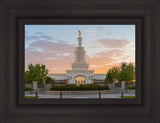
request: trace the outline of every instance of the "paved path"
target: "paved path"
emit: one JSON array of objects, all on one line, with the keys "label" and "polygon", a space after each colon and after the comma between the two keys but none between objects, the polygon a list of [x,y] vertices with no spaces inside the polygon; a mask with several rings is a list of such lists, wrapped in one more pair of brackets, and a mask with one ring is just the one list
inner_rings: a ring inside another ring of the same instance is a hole
[{"label": "paved path", "polygon": [[[99,95],[62,95],[62,98],[99,98]],[[101,98],[122,98],[120,96],[122,95],[120,94],[103,94],[102,93]],[[60,95],[52,95],[42,94],[38,94],[39,97],[37,98],[60,98]],[[124,96],[135,96],[135,94],[124,94]],[[24,96],[35,96],[35,94],[27,94]]]}]

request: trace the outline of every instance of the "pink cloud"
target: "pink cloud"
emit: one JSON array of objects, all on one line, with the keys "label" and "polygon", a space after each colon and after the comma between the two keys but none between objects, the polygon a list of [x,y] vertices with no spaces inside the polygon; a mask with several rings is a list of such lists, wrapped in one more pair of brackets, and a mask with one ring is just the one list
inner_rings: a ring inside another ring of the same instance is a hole
[{"label": "pink cloud", "polygon": [[107,48],[121,48],[129,45],[132,44],[132,43],[127,40],[123,39],[118,40],[114,39],[98,39],[100,40],[96,40],[95,43],[101,44],[103,46]]},{"label": "pink cloud", "polygon": [[[71,68],[71,63],[73,63],[75,59],[74,53],[75,49],[75,46],[71,44],[67,44],[66,41],[60,40],[58,39],[50,40],[51,38],[46,36],[44,37],[40,37],[45,39],[41,40],[36,40],[40,38],[35,37],[31,37],[35,40],[28,45],[30,46],[26,48],[25,53],[25,68],[27,71],[28,64],[32,63],[33,64],[38,64],[36,63],[45,64],[47,68],[48,70],[49,68],[49,73],[66,73],[66,70],[70,70]],[[126,58],[130,57],[124,55],[125,51],[123,50],[115,50],[111,49],[113,50],[107,50],[107,52],[94,53],[96,57],[92,57],[92,58],[86,55],[86,62],[89,63],[89,69],[91,69],[95,71],[95,73],[106,73],[111,66],[119,65],[119,64],[115,58],[119,58],[122,56],[126,57]],[[130,44],[130,42],[126,40],[118,40],[101,39],[96,41],[96,43],[98,43],[105,46],[105,47],[112,48],[120,48],[126,46]],[[45,35],[40,33],[39,35]],[[92,47],[92,48],[96,48],[96,47]],[[99,46],[97,47],[98,48],[99,48]]]},{"label": "pink cloud", "polygon": [[[27,71],[28,65],[28,64],[32,63],[33,64],[38,64],[36,63],[45,64],[47,68],[48,70],[49,68],[49,73],[64,73],[66,69],[71,69],[70,63],[74,61],[74,54],[75,46],[73,45],[67,44],[63,42],[62,44],[59,40],[59,42],[51,42],[43,40],[38,41],[34,42],[31,43],[29,48],[25,49],[25,68]],[[37,49],[39,50],[36,50]]]},{"label": "pink cloud", "polygon": [[105,73],[109,70],[108,69],[112,67],[112,66],[119,65],[118,61],[115,59],[116,58],[114,57],[119,58],[124,55],[125,51],[123,50],[109,50],[111,51],[97,53],[97,54],[95,55],[99,57],[94,57],[92,58],[88,56],[86,56],[86,61],[90,64],[89,69],[91,69],[95,71],[95,73]]},{"label": "pink cloud", "polygon": [[[45,64],[47,68],[48,70],[49,68],[49,73],[65,73],[66,68],[67,69],[71,69],[71,64],[70,66],[71,62],[75,61],[74,60],[74,56],[66,56],[68,57],[62,56],[58,56],[54,53],[42,53],[35,51],[28,51],[26,52],[25,61],[25,68],[27,71],[28,65],[28,64],[32,63],[33,64],[38,64],[36,63]],[[63,70],[62,68],[63,66]]]},{"label": "pink cloud", "polygon": [[68,53],[72,52],[75,48],[75,46],[74,45],[58,42],[52,42],[44,40],[39,40],[41,41],[37,41],[30,44],[31,49],[38,48],[42,50],[43,52],[47,52],[52,51],[54,53],[64,53],[68,52]]}]

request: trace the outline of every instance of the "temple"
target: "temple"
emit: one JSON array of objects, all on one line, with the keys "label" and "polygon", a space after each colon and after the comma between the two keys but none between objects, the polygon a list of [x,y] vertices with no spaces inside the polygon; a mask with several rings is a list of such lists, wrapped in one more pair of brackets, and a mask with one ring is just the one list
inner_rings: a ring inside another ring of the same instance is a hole
[{"label": "temple", "polygon": [[75,53],[75,61],[72,63],[71,64],[72,69],[70,70],[66,70],[66,74],[49,74],[50,77],[54,78],[56,82],[61,83],[74,84],[78,85],[83,84],[93,84],[95,82],[99,83],[103,83],[105,79],[105,74],[94,74],[94,70],[88,70],[89,66],[89,62],[88,64],[85,60],[85,53],[86,53],[83,46],[82,45],[82,40],[81,33],[79,30],[79,37],[77,38],[78,42],[78,47],[76,47],[76,49],[74,53]]},{"label": "temple", "polygon": [[78,84],[76,85],[83,84],[89,84],[93,83],[93,76],[94,70],[88,70],[89,65],[90,64],[86,63],[85,58],[85,51],[83,46],[82,48],[82,38],[80,34],[82,33],[79,30],[79,37],[77,38],[78,42],[78,47],[76,47],[75,55],[75,59],[74,63],[71,64],[72,68],[72,70],[66,70],[67,76],[67,83],[72,84]]}]

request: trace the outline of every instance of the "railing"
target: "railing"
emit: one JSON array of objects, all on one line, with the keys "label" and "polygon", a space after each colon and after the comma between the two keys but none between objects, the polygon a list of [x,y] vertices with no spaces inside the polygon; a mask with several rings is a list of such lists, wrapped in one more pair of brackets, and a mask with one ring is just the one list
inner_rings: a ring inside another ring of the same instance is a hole
[{"label": "railing", "polygon": [[[66,94],[63,94],[63,91],[60,91],[59,94],[57,93],[57,96],[59,99],[65,99],[66,97],[65,96],[63,97],[63,95],[66,95]],[[98,98],[98,99],[102,99],[104,95],[99,89],[98,93],[96,94],[97,96],[96,98]],[[123,99],[124,98],[124,92],[123,91],[119,91],[119,98]],[[36,97],[36,99],[38,99],[38,92],[37,91],[30,91],[32,95],[32,93],[35,93],[35,97]],[[72,94],[69,94],[69,97],[72,96]],[[81,96],[80,97],[76,97],[76,98],[81,98]],[[90,94],[86,95],[88,97]],[[92,98],[92,97],[89,97],[89,98]],[[84,98],[82,97],[82,98]],[[65,93],[65,92],[64,92]],[[68,95],[68,94],[67,94]],[[77,94],[76,94],[77,95]],[[83,94],[82,95],[83,95]],[[126,95],[126,94],[125,95]],[[58,96],[59,96],[59,97]],[[43,97],[42,97],[43,98]],[[73,97],[74,98],[74,97]]]},{"label": "railing", "polygon": [[99,99],[101,99],[101,92],[99,90]]},{"label": "railing", "polygon": [[[99,99],[101,99],[101,91],[99,91]],[[62,99],[62,90],[60,93],[60,99]],[[123,92],[121,92],[121,97],[123,100]]]},{"label": "railing", "polygon": [[60,99],[62,99],[62,92],[60,92]]},{"label": "railing", "polygon": [[121,92],[121,97],[123,100],[123,92]]}]

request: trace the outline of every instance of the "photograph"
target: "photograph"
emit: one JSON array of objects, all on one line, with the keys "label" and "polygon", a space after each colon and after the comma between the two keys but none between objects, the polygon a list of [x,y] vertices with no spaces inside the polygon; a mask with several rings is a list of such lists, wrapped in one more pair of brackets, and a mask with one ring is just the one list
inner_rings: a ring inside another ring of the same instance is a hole
[{"label": "photograph", "polygon": [[25,81],[25,92],[24,99],[40,99],[44,98],[57,99],[64,99],[68,98],[75,99],[106,99],[114,98],[119,99],[135,99],[136,97],[135,92],[136,94],[136,53],[135,51],[136,39],[135,35],[136,31],[136,25],[132,24],[124,25],[79,25],[34,25],[24,24],[25,44],[25,71],[24,77]]}]

